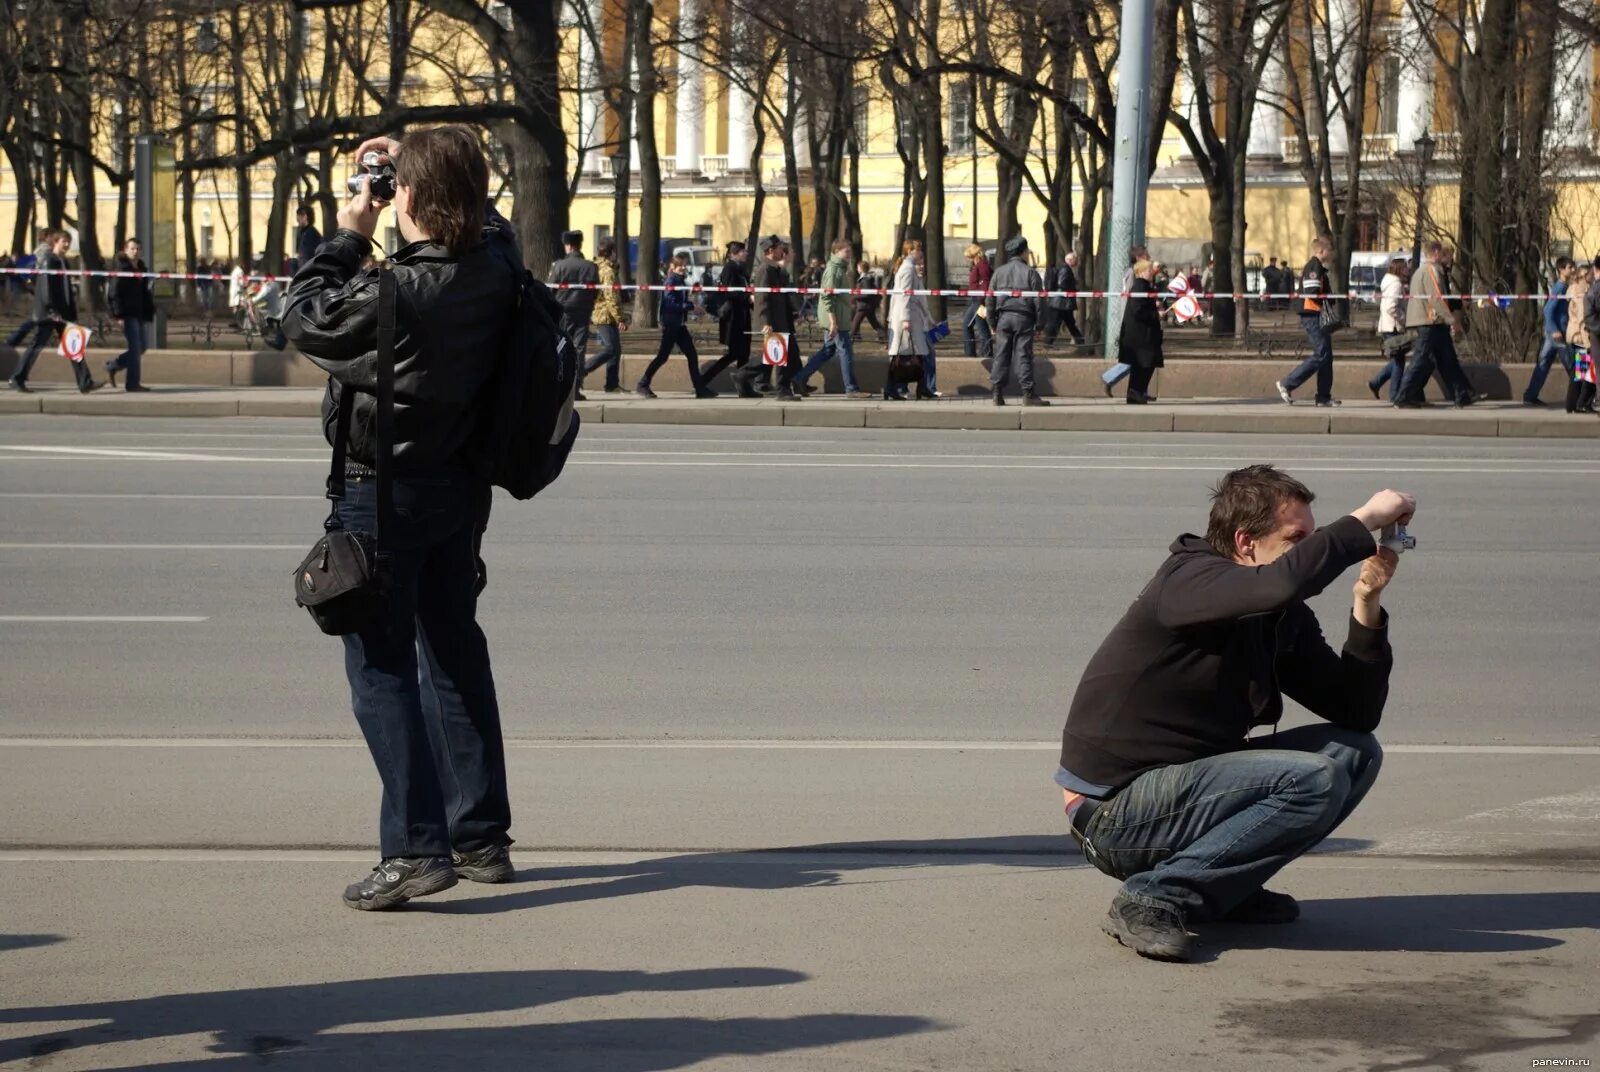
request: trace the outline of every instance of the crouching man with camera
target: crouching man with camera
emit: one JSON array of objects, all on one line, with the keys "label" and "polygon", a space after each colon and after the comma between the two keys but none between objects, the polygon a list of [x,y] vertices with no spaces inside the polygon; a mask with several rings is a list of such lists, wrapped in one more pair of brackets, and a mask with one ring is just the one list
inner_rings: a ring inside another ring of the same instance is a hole
[{"label": "crouching man with camera", "polygon": [[[514,876],[508,852],[510,816],[499,714],[487,643],[475,619],[480,580],[478,546],[491,504],[489,481],[472,462],[485,385],[493,375],[517,306],[520,256],[508,226],[488,209],[488,168],[475,134],[463,127],[443,127],[367,142],[357,152],[368,168],[338,216],[338,229],[300,269],[289,289],[282,328],[302,353],[330,375],[322,416],[336,462],[330,481],[334,530],[375,534],[382,596],[374,616],[343,637],[353,708],[381,778],[380,865],[344,892],[345,904],[363,910],[385,909],[454,886],[459,878],[500,883]],[[363,270],[380,213],[391,198],[404,246],[383,265]]]},{"label": "crouching man with camera", "polygon": [[[1409,520],[1417,503],[1409,494],[1386,490],[1326,527],[1315,528],[1310,489],[1270,465],[1231,471],[1214,490],[1207,535],[1180,535],[1164,563],[1087,665],[1067,717],[1057,783],[1064,789],[1070,827],[1090,863],[1123,883],[1102,926],[1107,933],[1146,957],[1182,961],[1193,955],[1188,922],[1287,923],[1299,916],[1294,898],[1262,888],[1274,874],[1327,837],[1357,806],[1376,779],[1383,754],[1373,734],[1384,709],[1392,660],[1381,597],[1398,564],[1396,551],[1377,546],[1371,532]],[[1360,567],[1343,651],[1333,652],[1306,602],[1355,565]],[[1276,733],[1286,694],[1326,722]],[[1273,726],[1275,732],[1247,739],[1252,727]]]}]

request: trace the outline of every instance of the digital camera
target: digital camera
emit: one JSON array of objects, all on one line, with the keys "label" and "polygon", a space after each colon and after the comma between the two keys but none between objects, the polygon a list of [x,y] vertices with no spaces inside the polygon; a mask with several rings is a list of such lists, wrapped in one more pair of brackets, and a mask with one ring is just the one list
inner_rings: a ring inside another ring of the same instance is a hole
[{"label": "digital camera", "polygon": [[368,151],[360,161],[363,170],[349,179],[347,186],[352,197],[360,193],[362,176],[370,176],[370,188],[372,198],[377,201],[392,202],[396,193],[396,173],[392,161],[384,154],[374,151]]}]

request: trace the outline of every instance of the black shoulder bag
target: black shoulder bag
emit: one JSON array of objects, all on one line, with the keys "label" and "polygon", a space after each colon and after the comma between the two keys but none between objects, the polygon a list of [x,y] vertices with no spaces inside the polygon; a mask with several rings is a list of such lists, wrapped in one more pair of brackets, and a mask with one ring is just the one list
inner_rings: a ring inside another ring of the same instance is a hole
[{"label": "black shoulder bag", "polygon": [[294,573],[295,603],[307,610],[320,629],[329,636],[355,634],[381,621],[387,603],[386,564],[380,542],[385,533],[393,534],[392,477],[395,366],[394,353],[396,282],[391,269],[379,269],[375,467],[376,473],[377,518],[372,533],[345,529],[338,517],[337,505],[345,496],[347,446],[357,391],[348,385],[341,385],[327,494],[334,506],[325,522],[325,532]]}]

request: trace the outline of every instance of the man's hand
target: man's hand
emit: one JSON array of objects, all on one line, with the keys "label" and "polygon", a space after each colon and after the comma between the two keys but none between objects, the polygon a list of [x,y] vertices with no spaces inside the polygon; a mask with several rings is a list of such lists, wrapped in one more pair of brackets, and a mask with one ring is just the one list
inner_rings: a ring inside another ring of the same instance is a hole
[{"label": "man's hand", "polygon": [[1364,505],[1351,513],[1370,531],[1376,531],[1390,524],[1410,522],[1416,508],[1416,496],[1406,493],[1387,489],[1376,494]]},{"label": "man's hand", "polygon": [[1392,580],[1398,565],[1399,557],[1396,553],[1386,548],[1379,548],[1376,554],[1363,561],[1354,590],[1353,614],[1357,621],[1368,628],[1378,628],[1382,623],[1381,594]]},{"label": "man's hand", "polygon": [[359,192],[341,207],[337,214],[336,221],[339,227],[355,231],[371,239],[375,233],[378,218],[384,206],[373,201],[370,188],[371,184],[371,175],[363,175]]}]

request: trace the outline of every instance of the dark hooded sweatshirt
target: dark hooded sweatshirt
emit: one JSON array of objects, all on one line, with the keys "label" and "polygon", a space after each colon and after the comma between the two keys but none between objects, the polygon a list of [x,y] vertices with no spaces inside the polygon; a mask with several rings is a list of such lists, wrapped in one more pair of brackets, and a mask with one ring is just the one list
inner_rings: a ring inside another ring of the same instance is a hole
[{"label": "dark hooded sweatshirt", "polygon": [[1146,771],[1240,749],[1252,726],[1274,724],[1281,718],[1285,693],[1328,722],[1367,733],[1378,725],[1386,699],[1392,655],[1387,638],[1387,613],[1380,628],[1369,629],[1351,617],[1343,653],[1333,652],[1305,600],[1319,593],[1348,569],[1375,553],[1375,540],[1357,519],[1347,516],[1311,534],[1269,566],[1243,567],[1220,555],[1201,537],[1185,534],[1172,545],[1171,554],[1089,661],[1074,697],[1064,730],[1061,766],[1078,782],[1118,790]]}]

